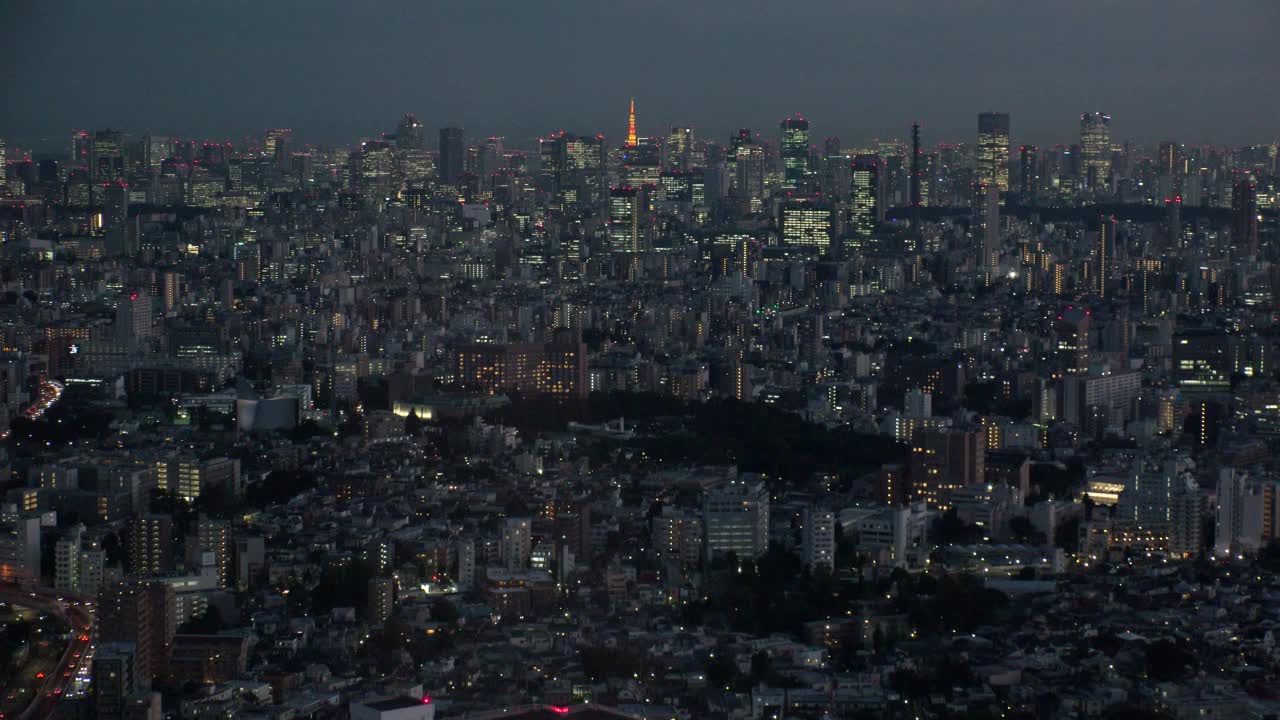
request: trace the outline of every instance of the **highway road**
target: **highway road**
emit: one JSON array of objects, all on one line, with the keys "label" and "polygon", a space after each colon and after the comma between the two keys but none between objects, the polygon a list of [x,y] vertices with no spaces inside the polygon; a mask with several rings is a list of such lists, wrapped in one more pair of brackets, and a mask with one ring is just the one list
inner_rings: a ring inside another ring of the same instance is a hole
[{"label": "highway road", "polygon": [[25,708],[16,715],[17,720],[44,720],[50,716],[59,701],[83,691],[88,682],[94,644],[93,610],[91,601],[55,591],[43,589],[30,590],[7,585],[0,587],[0,602],[56,617],[63,623],[65,634],[47,642],[65,646],[52,664],[44,655],[18,673],[18,677],[23,686],[8,689],[18,691],[16,695],[31,695]]},{"label": "highway road", "polygon": [[[65,388],[63,384],[57,381],[46,379],[41,382],[36,401],[26,408],[23,413],[26,418],[33,421],[38,419],[59,400]],[[7,430],[0,434],[0,441],[6,440],[11,432]]]}]

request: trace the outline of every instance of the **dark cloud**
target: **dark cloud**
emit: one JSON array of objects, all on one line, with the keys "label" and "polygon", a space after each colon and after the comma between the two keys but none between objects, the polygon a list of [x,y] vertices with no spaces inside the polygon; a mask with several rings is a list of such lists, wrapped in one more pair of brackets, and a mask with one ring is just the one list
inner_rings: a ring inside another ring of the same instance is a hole
[{"label": "dark cloud", "polygon": [[114,126],[186,135],[239,136],[270,126],[292,126],[302,139],[341,144],[391,128],[401,113],[413,110],[430,127],[461,121],[472,134],[503,133],[519,140],[560,128],[620,135],[628,97],[638,98],[642,131],[657,132],[672,122],[693,123],[703,134],[724,135],[737,126],[769,127],[785,114],[801,110],[813,120],[815,133],[857,139],[899,133],[915,118],[924,123],[927,140],[966,140],[973,134],[976,112],[992,108],[1012,112],[1015,142],[1071,141],[1080,111],[1098,109],[1112,113],[1116,137],[1234,143],[1276,140],[1280,97],[1273,89],[1280,66],[1280,5],[1273,0],[875,0],[632,0],[492,0],[484,3],[449,0],[183,0],[116,2],[62,0],[46,3],[0,2],[0,78],[6,93],[0,108],[0,133],[16,142],[57,144],[73,128]]}]

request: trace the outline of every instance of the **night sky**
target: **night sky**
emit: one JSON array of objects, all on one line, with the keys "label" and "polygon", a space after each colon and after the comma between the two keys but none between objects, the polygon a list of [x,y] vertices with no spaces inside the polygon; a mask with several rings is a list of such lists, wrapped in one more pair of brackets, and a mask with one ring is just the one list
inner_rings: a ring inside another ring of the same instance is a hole
[{"label": "night sky", "polygon": [[912,119],[923,122],[926,142],[972,140],[980,110],[1011,112],[1013,142],[1072,142],[1084,110],[1110,112],[1116,139],[1233,143],[1275,141],[1280,132],[1280,3],[1275,0],[667,0],[495,0],[466,2],[450,0],[167,0],[163,1],[0,0],[0,69],[6,98],[0,105],[0,133],[12,144],[60,150],[71,129],[111,127],[197,137],[236,138],[276,126],[292,127],[300,140],[342,145],[392,129],[401,114],[412,110],[431,130],[455,120],[473,137],[505,133],[516,146],[539,134],[562,129],[623,137],[628,97],[636,96],[642,134],[663,134],[671,123],[693,124],[701,136],[721,138],[740,125],[775,133],[780,117],[799,110],[812,120],[815,140],[834,133],[850,144],[876,136],[904,136]]}]

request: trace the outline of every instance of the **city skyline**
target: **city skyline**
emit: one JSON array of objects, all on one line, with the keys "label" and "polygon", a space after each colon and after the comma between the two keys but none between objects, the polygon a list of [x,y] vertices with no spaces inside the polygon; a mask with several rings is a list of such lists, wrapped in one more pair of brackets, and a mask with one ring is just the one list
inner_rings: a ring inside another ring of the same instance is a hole
[{"label": "city skyline", "polygon": [[[388,1],[361,15],[337,2],[310,3],[305,14],[283,6],[177,8],[146,2],[107,9],[73,1],[35,12],[20,7],[6,10],[12,60],[4,71],[11,101],[0,109],[0,129],[12,144],[44,149],[63,140],[51,130],[107,126],[183,136],[236,137],[283,125],[316,144],[340,145],[374,133],[388,120],[413,111],[431,128],[457,122],[476,134],[530,139],[557,129],[622,136],[617,106],[636,96],[642,135],[689,123],[708,136],[723,137],[737,127],[766,127],[799,110],[814,122],[816,137],[901,137],[912,120],[920,120],[928,139],[970,141],[975,113],[991,109],[1014,116],[1013,144],[1051,144],[1072,136],[1073,119],[1090,110],[1115,116],[1117,139],[1233,144],[1273,141],[1280,101],[1256,91],[1273,56],[1274,16],[1259,3],[1241,0],[1236,13],[1221,13],[1194,3],[1086,3],[1067,9],[1036,1],[1009,8],[993,2],[965,11],[915,2],[882,9],[811,2],[791,13],[760,3],[683,7],[677,25],[662,20],[676,8],[664,2],[628,20],[625,10],[572,2],[550,8],[503,4],[504,23],[485,23],[475,13],[448,3],[425,9]],[[101,82],[81,69],[106,57],[132,78],[126,83]],[[180,39],[179,63],[156,51],[156,39]],[[575,33],[572,42],[555,42],[575,22],[602,29],[600,35]],[[1179,19],[1159,33],[1151,11]],[[1085,36],[1091,52],[1062,56]],[[621,35],[603,31],[625,22],[635,29]],[[57,36],[56,53],[41,42]]]},{"label": "city skyline", "polygon": [[0,10],[6,101],[0,108],[0,659],[0,719],[496,720],[1077,720],[1280,717],[1280,105],[1275,1],[895,0],[555,2],[158,0],[9,2]]}]

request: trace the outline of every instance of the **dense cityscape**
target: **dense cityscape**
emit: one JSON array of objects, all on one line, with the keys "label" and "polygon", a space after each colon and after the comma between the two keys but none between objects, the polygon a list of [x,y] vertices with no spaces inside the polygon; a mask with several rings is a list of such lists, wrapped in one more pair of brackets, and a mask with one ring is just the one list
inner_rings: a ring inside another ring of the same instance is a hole
[{"label": "dense cityscape", "polygon": [[339,147],[278,127],[233,142],[126,128],[48,129],[54,142],[0,146],[0,718],[431,720],[509,718],[780,720],[784,718],[1280,718],[1280,384],[1280,145],[1129,141],[1124,117],[1094,110],[1062,118],[1056,144],[1023,144],[1011,113],[977,110],[967,137],[930,137],[927,119],[903,118],[897,137],[838,138],[822,131],[825,119],[790,112],[772,126],[715,134],[646,120],[644,98],[618,96],[613,127],[571,127],[528,139],[477,136],[444,118],[407,113]]}]

